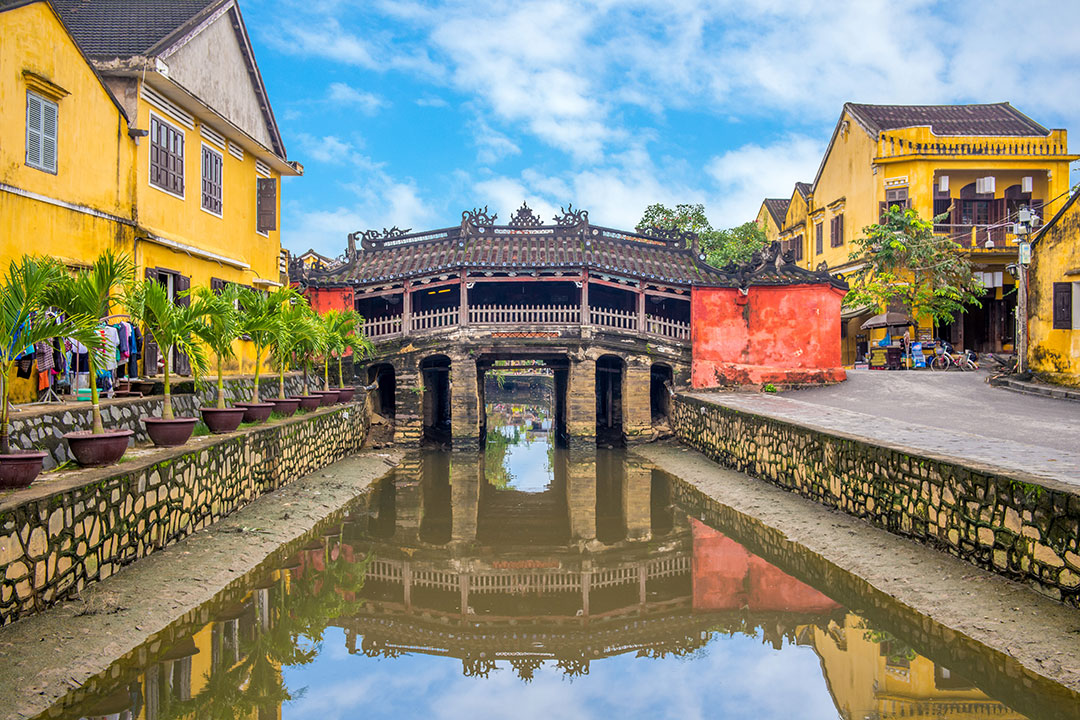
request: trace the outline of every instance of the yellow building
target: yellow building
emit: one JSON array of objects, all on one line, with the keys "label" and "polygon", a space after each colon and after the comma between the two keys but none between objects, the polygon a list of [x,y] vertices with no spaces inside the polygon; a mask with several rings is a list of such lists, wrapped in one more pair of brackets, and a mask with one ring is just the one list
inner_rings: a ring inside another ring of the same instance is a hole
[{"label": "yellow building", "polygon": [[1033,371],[1046,374],[1051,380],[1080,386],[1080,203],[1078,190],[1032,239],[1032,260],[1029,269],[1028,318],[1029,344],[1029,366]]},{"label": "yellow building", "polygon": [[991,717],[1003,720],[1024,720],[1024,716],[1011,710],[948,669],[906,648],[886,634],[869,630],[861,617],[848,613],[842,626],[834,624],[826,630],[815,626],[807,626],[813,634],[811,642],[820,659],[829,690],[841,717],[916,720],[947,717],[959,720]]},{"label": "yellow building", "polygon": [[[850,258],[853,240],[861,235],[864,227],[876,223],[883,208],[893,204],[914,208],[924,220],[947,213],[945,221],[936,226],[936,231],[957,241],[972,258],[975,272],[988,289],[981,308],[973,308],[941,331],[944,337],[958,347],[984,352],[1010,350],[1014,331],[1015,288],[1005,266],[1016,262],[1017,246],[1011,230],[1018,208],[1028,205],[1047,218],[1063,206],[1069,192],[1069,163],[1079,156],[1068,154],[1066,131],[1046,129],[1007,103],[977,105],[905,106],[845,104],[812,186],[792,196],[807,199],[806,211],[792,203],[779,238],[794,252],[801,245],[801,265],[814,270],[824,263],[830,271],[841,276],[858,268]],[[870,308],[845,314],[843,363],[853,363],[874,337],[859,328],[864,320],[881,309]],[[922,327],[921,337],[933,337],[934,327]]]},{"label": "yellow building", "polygon": [[778,237],[782,245],[782,250],[786,253],[791,253],[796,263],[803,266],[806,255],[806,245],[807,225],[813,205],[813,189],[809,183],[801,182],[796,182],[790,198],[787,203],[784,219]]},{"label": "yellow building", "polygon": [[770,245],[780,239],[780,232],[784,223],[790,200],[783,198],[766,198],[763,202],[755,221],[765,231],[766,239]]},{"label": "yellow building", "polygon": [[[80,0],[38,1],[0,5],[1,66],[0,176],[0,263],[27,251],[62,257],[71,266],[85,265],[108,246],[133,256],[140,276],[155,277],[176,294],[192,286],[235,283],[269,290],[286,280],[279,235],[280,178],[302,174],[302,166],[288,160],[236,0],[170,0],[152,3],[87,3]],[[175,357],[175,370],[186,371],[184,358]],[[151,369],[156,369],[156,355],[150,350]]]}]

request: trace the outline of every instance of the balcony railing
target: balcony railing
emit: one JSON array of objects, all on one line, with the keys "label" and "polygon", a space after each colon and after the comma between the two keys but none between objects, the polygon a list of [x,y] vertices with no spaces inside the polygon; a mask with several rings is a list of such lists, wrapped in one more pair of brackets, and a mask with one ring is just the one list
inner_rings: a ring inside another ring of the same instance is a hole
[{"label": "balcony railing", "polygon": [[1012,236],[1011,228],[1000,225],[946,224],[934,224],[934,230],[936,234],[948,236],[963,248],[973,248],[982,249],[991,248],[1016,247],[1013,243],[1009,241]]},{"label": "balcony railing", "polygon": [[[468,307],[468,322],[470,326],[494,326],[504,328],[508,326],[581,326],[581,306],[541,305],[523,305],[505,306],[483,305]],[[642,328],[638,312],[590,306],[586,313],[588,320],[584,325],[606,328],[617,332],[642,334],[685,342],[690,340],[690,323],[645,314]],[[407,329],[402,315],[365,321],[364,332],[370,339],[377,341],[401,335],[455,327],[459,325],[461,309],[455,307],[417,312],[409,316]]]}]

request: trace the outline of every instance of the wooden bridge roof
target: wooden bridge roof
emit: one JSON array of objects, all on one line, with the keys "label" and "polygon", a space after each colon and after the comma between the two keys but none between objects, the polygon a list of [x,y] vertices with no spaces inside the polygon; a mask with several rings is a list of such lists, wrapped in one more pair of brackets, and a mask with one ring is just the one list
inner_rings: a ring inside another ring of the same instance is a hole
[{"label": "wooden bridge roof", "polygon": [[583,270],[606,273],[648,281],[687,286],[741,286],[747,284],[802,284],[831,281],[829,276],[796,267],[789,257],[776,262],[778,249],[763,253],[748,266],[712,267],[696,249],[697,236],[674,230],[652,229],[642,234],[589,225],[587,211],[569,209],[551,225],[545,225],[524,204],[505,226],[497,226],[486,210],[465,211],[460,226],[419,233],[395,229],[350,234],[348,248],[341,265],[323,272],[292,266],[305,284],[313,286],[348,285],[359,286],[398,281],[438,273],[465,270],[503,272],[566,271],[576,274]]}]

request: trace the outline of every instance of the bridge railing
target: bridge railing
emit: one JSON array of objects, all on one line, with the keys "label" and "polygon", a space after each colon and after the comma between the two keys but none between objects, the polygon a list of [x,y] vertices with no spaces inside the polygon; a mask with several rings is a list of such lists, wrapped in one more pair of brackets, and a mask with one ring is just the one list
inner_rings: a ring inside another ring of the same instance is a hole
[{"label": "bridge railing", "polygon": [[[530,305],[508,306],[482,305],[468,307],[468,324],[473,325],[531,325],[578,326],[583,324],[625,332],[642,332],[649,335],[682,341],[690,341],[690,323],[645,314],[643,328],[639,327],[639,317],[636,312],[597,307],[586,308],[587,321],[582,324],[582,312],[580,306],[549,305]],[[460,308],[454,307],[413,313],[410,317],[407,330],[401,315],[365,321],[364,334],[375,341],[413,332],[456,327],[460,321]]]}]

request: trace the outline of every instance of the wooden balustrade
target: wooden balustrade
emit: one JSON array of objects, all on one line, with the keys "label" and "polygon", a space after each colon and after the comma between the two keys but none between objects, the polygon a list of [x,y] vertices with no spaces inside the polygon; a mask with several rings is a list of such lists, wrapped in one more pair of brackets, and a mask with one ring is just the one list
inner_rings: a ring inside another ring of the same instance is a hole
[{"label": "wooden balustrade", "polygon": [[[526,325],[582,325],[580,306],[542,305],[525,305],[507,306],[483,305],[468,307],[468,321],[470,325],[492,325],[503,326]],[[628,332],[639,332],[639,317],[637,312],[605,308],[591,307],[587,309],[588,320],[586,324]],[[410,316],[408,332],[432,330],[458,326],[460,319],[460,308],[453,307],[414,313]],[[644,332],[649,335],[684,341],[690,340],[690,323],[645,314]],[[399,315],[365,321],[364,331],[368,338],[375,340],[403,334],[403,318]]]}]

